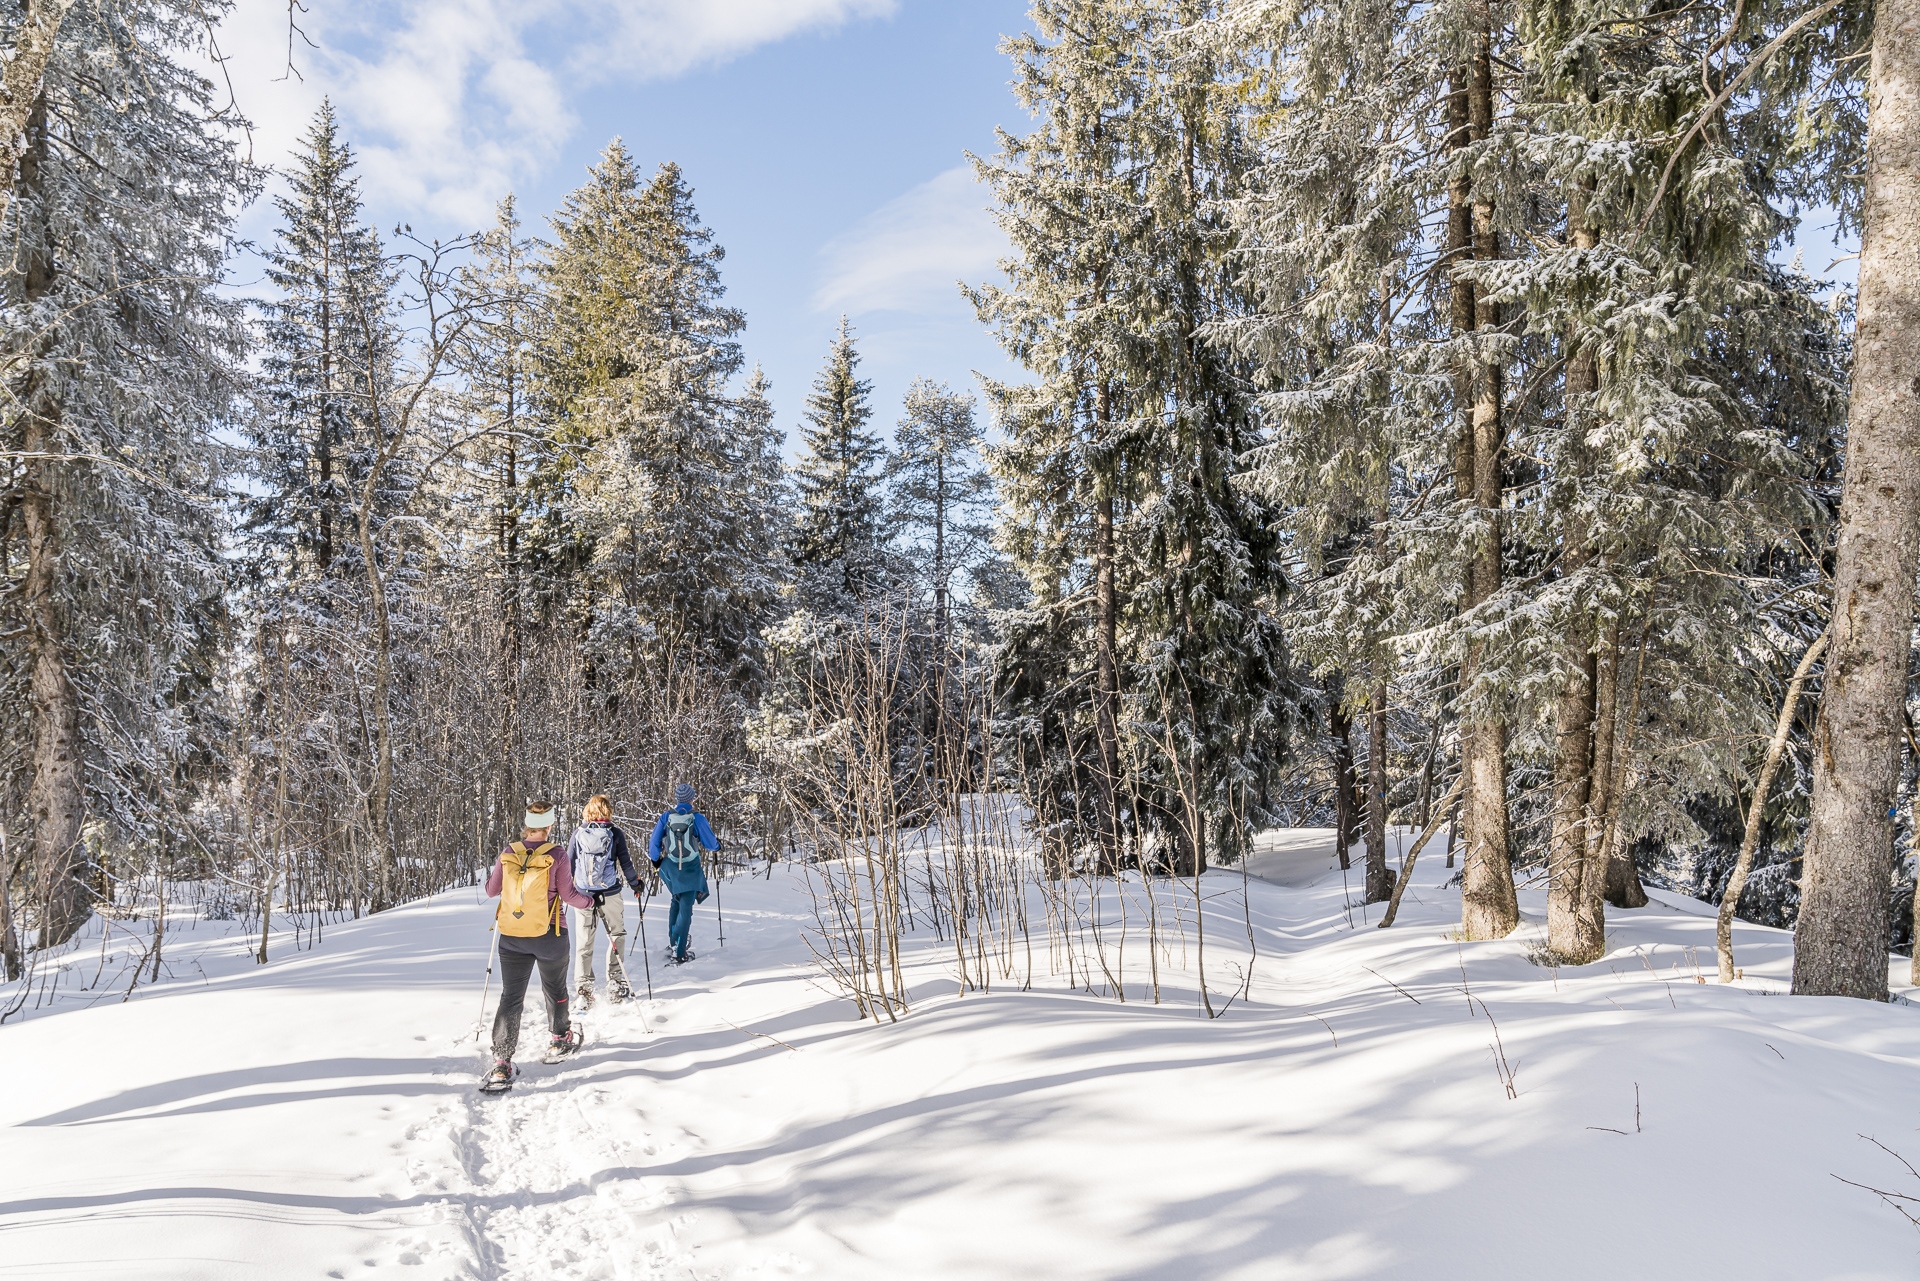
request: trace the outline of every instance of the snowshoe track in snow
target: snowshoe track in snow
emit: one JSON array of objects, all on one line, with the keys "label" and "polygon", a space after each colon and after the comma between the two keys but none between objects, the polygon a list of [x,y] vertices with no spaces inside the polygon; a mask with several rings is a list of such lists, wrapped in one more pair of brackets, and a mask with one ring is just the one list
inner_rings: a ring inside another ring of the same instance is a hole
[{"label": "snowshoe track in snow", "polygon": [[494,1095],[459,1094],[409,1134],[418,1148],[408,1161],[409,1176],[423,1196],[443,1196],[446,1221],[457,1227],[471,1255],[465,1268],[447,1274],[497,1281],[667,1281],[696,1276],[693,1252],[677,1239],[691,1215],[673,1215],[674,1192],[648,1168],[679,1154],[679,1145],[657,1143],[644,1110],[640,1117],[644,1142],[633,1143],[634,1108],[612,1089],[593,1082],[607,1047],[627,1045],[641,1034],[638,1019],[613,1022],[603,1016],[586,1047],[554,1065],[525,1064],[513,1091]]}]

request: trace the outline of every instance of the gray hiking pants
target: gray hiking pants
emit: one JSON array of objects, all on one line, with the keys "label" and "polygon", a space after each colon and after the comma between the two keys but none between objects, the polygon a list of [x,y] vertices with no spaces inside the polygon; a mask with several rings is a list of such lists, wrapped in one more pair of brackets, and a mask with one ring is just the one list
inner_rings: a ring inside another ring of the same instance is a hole
[{"label": "gray hiking pants", "polygon": [[616,987],[628,985],[624,964],[626,933],[622,900],[618,889],[606,893],[600,904],[589,910],[570,908],[572,915],[571,928],[575,949],[575,983],[580,989],[590,988],[595,980],[594,956],[597,930],[601,923],[605,923],[608,939],[607,974],[609,984]]},{"label": "gray hiking pants", "polygon": [[564,933],[550,933],[533,939],[502,935],[498,941],[501,987],[493,1033],[493,1051],[495,1059],[512,1060],[517,1046],[526,991],[534,968],[538,967],[551,1034],[563,1035],[570,1027],[567,987],[567,946]]}]

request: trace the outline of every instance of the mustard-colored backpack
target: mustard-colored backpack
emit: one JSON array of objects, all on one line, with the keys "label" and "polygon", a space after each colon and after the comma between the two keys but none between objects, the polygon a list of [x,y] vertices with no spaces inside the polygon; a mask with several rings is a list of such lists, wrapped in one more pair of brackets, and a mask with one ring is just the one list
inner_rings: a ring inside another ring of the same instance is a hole
[{"label": "mustard-colored backpack", "polygon": [[522,937],[541,937],[556,928],[561,908],[556,895],[550,908],[548,900],[549,878],[553,864],[552,853],[557,847],[553,842],[545,842],[530,850],[524,842],[516,841],[502,855],[502,882],[496,924],[503,935]]}]

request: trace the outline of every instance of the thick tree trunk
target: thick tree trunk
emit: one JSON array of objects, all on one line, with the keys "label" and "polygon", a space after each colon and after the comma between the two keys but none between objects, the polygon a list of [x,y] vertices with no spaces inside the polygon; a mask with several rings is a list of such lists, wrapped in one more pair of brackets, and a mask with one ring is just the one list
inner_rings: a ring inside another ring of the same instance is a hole
[{"label": "thick tree trunk", "polygon": [[13,56],[0,75],[0,143],[8,169],[5,182],[0,182],[0,217],[4,215],[12,198],[15,175],[23,176],[27,153],[34,144],[32,116],[44,110],[43,89],[45,70],[51,58],[60,28],[74,0],[26,0],[21,18],[12,33]]},{"label": "thick tree trunk", "polygon": [[[1569,612],[1568,629],[1562,648],[1563,677],[1556,701],[1556,739],[1553,766],[1553,812],[1549,847],[1548,946],[1560,957],[1575,965],[1597,959],[1596,940],[1581,925],[1589,847],[1589,804],[1595,767],[1595,663],[1586,610],[1577,606]],[[1597,362],[1591,349],[1583,347],[1574,326],[1566,333],[1565,428],[1569,438],[1562,453],[1574,475],[1568,478],[1575,487],[1585,484],[1590,471],[1590,454],[1583,441],[1590,422],[1590,401],[1597,388]],[[1591,563],[1585,522],[1576,515],[1567,522],[1562,555],[1563,574],[1572,579]],[[1569,200],[1569,242],[1577,250],[1591,250],[1598,238],[1586,221],[1584,192],[1576,192]],[[1610,761],[1602,760],[1598,768],[1610,769]]]},{"label": "thick tree trunk", "polygon": [[[32,463],[33,482],[20,503],[26,533],[27,567],[23,592],[28,610],[33,659],[29,683],[32,708],[32,774],[27,800],[33,827],[33,846],[43,914],[38,944],[43,947],[66,941],[89,916],[91,896],[85,882],[83,833],[84,790],[78,697],[66,665],[66,610],[60,598],[61,541],[55,492],[57,464],[47,459]],[[58,448],[44,414],[52,406],[41,396],[28,418],[24,452],[43,453]]]},{"label": "thick tree trunk", "polygon": [[1902,708],[1906,694],[1916,568],[1920,566],[1920,287],[1920,0],[1881,0],[1875,10],[1870,77],[1866,184],[1848,436],[1834,574],[1831,645],[1814,745],[1814,781],[1801,908],[1795,934],[1794,992],[1884,1000],[1888,994],[1889,914]]},{"label": "thick tree trunk", "polygon": [[1578,920],[1587,851],[1588,805],[1593,766],[1592,735],[1594,657],[1586,645],[1569,640],[1563,657],[1569,666],[1556,698],[1557,733],[1553,766],[1553,811],[1548,857],[1548,948],[1570,963],[1582,963],[1589,958],[1578,958]]},{"label": "thick tree trunk", "polygon": [[[67,612],[61,589],[63,540],[58,496],[59,462],[42,457],[28,464],[30,480],[20,502],[27,560],[23,589],[32,659],[29,681],[33,742],[27,804],[33,827],[33,858],[42,911],[38,943],[41,948],[66,941],[91,913],[91,892],[85,882],[83,833],[85,800],[79,703],[67,666]],[[64,407],[41,373],[30,375],[22,399],[23,452],[34,456],[61,452],[58,428]],[[40,195],[48,144],[45,100],[38,97],[27,120],[28,144],[18,161],[21,189]],[[35,246],[25,261],[23,291],[29,305],[45,297],[55,285],[57,267],[43,247]]]},{"label": "thick tree trunk", "polygon": [[[1476,717],[1471,747],[1468,840],[1463,889],[1463,930],[1469,939],[1504,938],[1519,922],[1510,858],[1506,793],[1506,723],[1497,713],[1483,712]],[[1485,528],[1471,571],[1470,608],[1494,597],[1501,583],[1504,426],[1502,372],[1497,363],[1476,353],[1470,364],[1474,499]],[[1490,136],[1493,116],[1491,41],[1491,16],[1484,3],[1475,8],[1479,25],[1471,37],[1468,94],[1469,134],[1476,143]],[[1475,260],[1490,261],[1499,256],[1492,198],[1482,186],[1473,190],[1472,223]],[[1483,296],[1474,299],[1475,330],[1486,334],[1501,326],[1500,306]],[[1470,668],[1477,670],[1482,656],[1477,647],[1470,657]]]}]

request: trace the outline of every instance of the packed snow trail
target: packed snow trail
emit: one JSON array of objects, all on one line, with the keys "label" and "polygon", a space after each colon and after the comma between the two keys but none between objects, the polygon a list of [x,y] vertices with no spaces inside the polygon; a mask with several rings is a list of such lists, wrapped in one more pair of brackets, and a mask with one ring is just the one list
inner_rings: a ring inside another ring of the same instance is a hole
[{"label": "packed snow trail", "polygon": [[[1860,1184],[1920,1196],[1920,1186],[1864,1133],[1919,1164],[1920,1008],[1785,996],[1789,935],[1738,927],[1741,984],[1699,983],[1713,961],[1710,908],[1670,897],[1613,919],[1606,962],[1557,972],[1528,962],[1537,923],[1498,943],[1457,943],[1443,858],[1423,859],[1394,930],[1373,930],[1347,902],[1323,837],[1300,832],[1266,842],[1245,908],[1261,950],[1250,995],[1212,1022],[1198,1016],[1191,941],[1162,957],[1162,1005],[1146,1000],[1147,962],[1136,931],[1125,961],[1127,1004],[1066,990],[1063,979],[956,997],[949,948],[924,928],[911,943],[913,1008],[898,1025],[865,1025],[814,975],[798,933],[809,903],[794,869],[725,884],[728,946],[717,946],[710,907],[696,917],[696,962],[654,972],[656,1000],[595,1007],[587,1048],[561,1065],[539,1064],[540,1018],[530,1010],[516,1090],[483,1098],[474,1037],[490,907],[470,888],[330,930],[322,948],[254,967],[238,939],[208,938],[183,975],[120,1004],[73,1005],[1,1029],[0,1277],[712,1278],[1481,1278],[1543,1271],[1562,1278],[1908,1278],[1920,1271],[1920,1234]],[[1247,960],[1240,876],[1209,873],[1207,956],[1219,1006]]]}]

